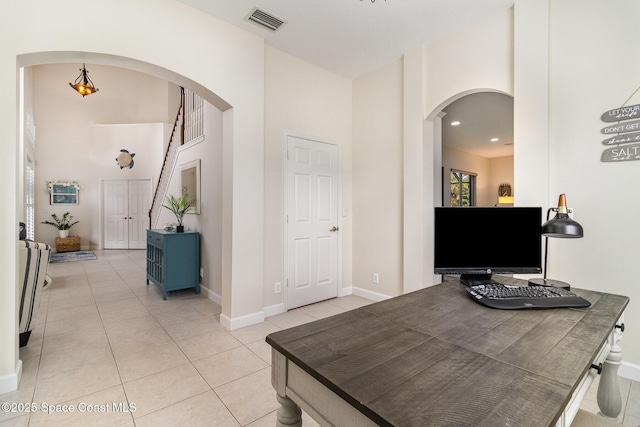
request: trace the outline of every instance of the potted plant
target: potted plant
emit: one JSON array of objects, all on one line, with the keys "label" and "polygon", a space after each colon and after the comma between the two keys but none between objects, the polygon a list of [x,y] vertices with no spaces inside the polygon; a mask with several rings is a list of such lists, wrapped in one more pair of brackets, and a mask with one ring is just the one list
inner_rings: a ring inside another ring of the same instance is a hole
[{"label": "potted plant", "polygon": [[61,218],[56,215],[55,213],[51,215],[53,221],[42,221],[41,223],[53,226],[57,228],[59,233],[59,237],[63,238],[68,237],[69,231],[71,227],[80,221],[73,221],[73,217],[69,212],[65,212]]},{"label": "potted plant", "polygon": [[172,195],[167,196],[166,202],[163,206],[172,212],[175,216],[178,222],[178,224],[176,228],[176,232],[184,232],[184,227],[182,221],[184,216],[187,212],[190,209],[196,204],[197,200],[189,198],[189,194],[187,191],[183,191],[181,197],[177,198]]}]

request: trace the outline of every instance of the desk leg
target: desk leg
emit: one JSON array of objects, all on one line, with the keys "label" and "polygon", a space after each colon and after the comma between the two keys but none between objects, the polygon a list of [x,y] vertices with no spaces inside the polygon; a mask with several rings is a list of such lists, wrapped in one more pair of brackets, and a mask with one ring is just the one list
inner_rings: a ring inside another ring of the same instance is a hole
[{"label": "desk leg", "polygon": [[621,352],[621,348],[615,343],[614,343],[604,363],[597,393],[597,400],[601,415],[610,419],[617,419],[621,411],[621,396],[617,373],[619,367],[622,359]]},{"label": "desk leg", "polygon": [[277,412],[277,418],[276,427],[302,427],[301,408],[294,402],[290,398],[286,397],[286,388],[288,371],[287,366],[287,358],[276,350],[272,348],[272,384],[277,394],[277,400],[281,405]]},{"label": "desk leg", "polygon": [[302,427],[301,412],[300,407],[287,397],[277,394],[277,400],[281,405],[277,412],[277,420],[276,427]]}]

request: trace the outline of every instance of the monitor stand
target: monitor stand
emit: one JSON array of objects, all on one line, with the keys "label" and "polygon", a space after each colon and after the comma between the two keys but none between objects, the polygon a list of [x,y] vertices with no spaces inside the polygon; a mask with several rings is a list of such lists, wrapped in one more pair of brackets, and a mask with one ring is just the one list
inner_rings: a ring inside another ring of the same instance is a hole
[{"label": "monitor stand", "polygon": [[473,286],[483,284],[492,283],[492,274],[461,274],[460,279],[461,283],[467,286]]}]

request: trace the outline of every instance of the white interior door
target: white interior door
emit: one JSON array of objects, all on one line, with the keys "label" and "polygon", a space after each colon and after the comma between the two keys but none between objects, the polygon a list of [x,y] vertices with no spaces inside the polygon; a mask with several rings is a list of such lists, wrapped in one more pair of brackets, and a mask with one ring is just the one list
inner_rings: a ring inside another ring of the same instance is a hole
[{"label": "white interior door", "polygon": [[291,136],[287,138],[287,262],[287,308],[291,309],[338,296],[338,273],[339,267],[338,244],[339,227],[338,220],[338,196],[339,180],[338,147],[334,145]]},{"label": "white interior door", "polygon": [[124,179],[122,180],[104,180],[103,191],[104,245],[105,249],[144,249],[146,245],[146,230],[148,226],[148,214],[150,206],[151,188],[151,179],[139,179],[132,180]]},{"label": "white interior door", "polygon": [[146,249],[146,231],[149,227],[149,211],[151,204],[151,180],[129,180],[128,226],[129,230],[129,249]]}]

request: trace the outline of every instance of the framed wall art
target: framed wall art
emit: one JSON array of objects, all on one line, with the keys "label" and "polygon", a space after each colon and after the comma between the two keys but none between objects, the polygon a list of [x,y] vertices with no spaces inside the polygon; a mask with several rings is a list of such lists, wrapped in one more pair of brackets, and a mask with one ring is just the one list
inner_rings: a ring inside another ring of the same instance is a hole
[{"label": "framed wall art", "polygon": [[79,191],[80,187],[77,182],[65,181],[49,181],[47,185],[50,196],[50,205],[79,205]]},{"label": "framed wall art", "polygon": [[200,200],[201,196],[200,181],[200,158],[180,166],[181,174],[181,191],[188,193],[191,199],[196,198],[196,204],[193,210],[188,212],[191,213],[200,214]]}]

